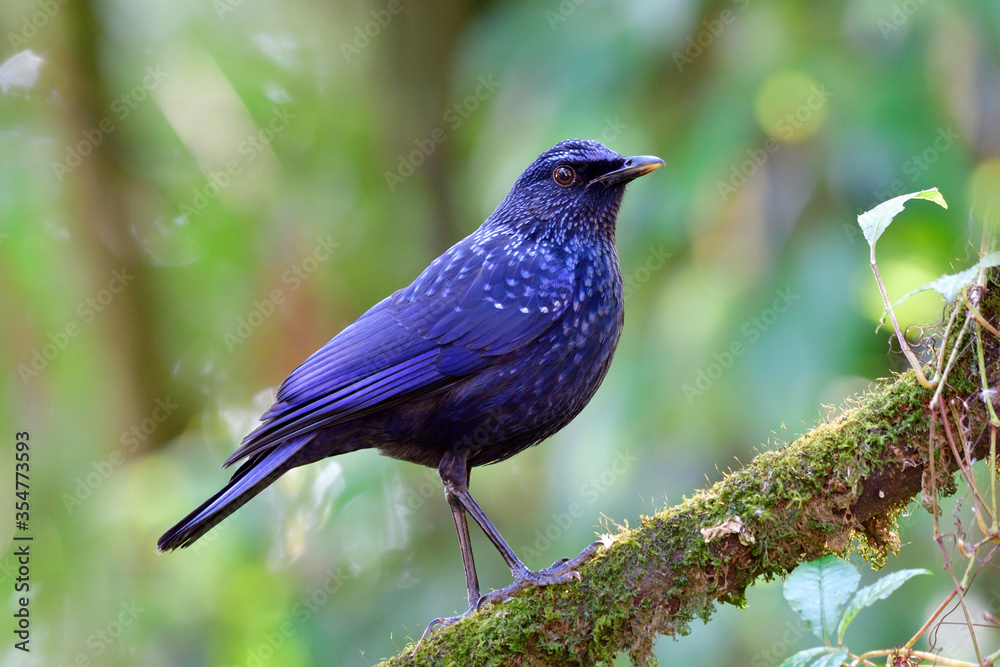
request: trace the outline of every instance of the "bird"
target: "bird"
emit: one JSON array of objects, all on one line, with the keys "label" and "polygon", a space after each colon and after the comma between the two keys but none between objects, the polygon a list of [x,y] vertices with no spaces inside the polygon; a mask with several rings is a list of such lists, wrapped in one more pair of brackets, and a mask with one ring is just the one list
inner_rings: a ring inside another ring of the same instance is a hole
[{"label": "bird", "polygon": [[[479,228],[435,259],[411,284],[383,299],[305,360],[280,386],[273,404],[222,466],[242,463],[225,486],[162,535],[157,544],[160,553],[189,546],[290,469],[367,447],[396,459],[437,468],[456,528],[466,579],[469,609],[460,616],[436,619],[427,627],[449,623],[475,611],[486,601],[499,602],[528,587],[564,584],[581,577],[576,570],[599,549],[599,541],[541,571],[531,571],[515,554],[468,491],[473,467],[500,462],[542,441],[568,424],[591,400],[609,369],[624,323],[623,283],[615,241],[618,214],[627,183],[664,165],[658,156],[625,157],[594,140],[573,139],[559,142],[538,156],[517,178],[508,194]],[[512,585],[481,595],[469,535],[468,517],[483,530],[512,572]]]}]

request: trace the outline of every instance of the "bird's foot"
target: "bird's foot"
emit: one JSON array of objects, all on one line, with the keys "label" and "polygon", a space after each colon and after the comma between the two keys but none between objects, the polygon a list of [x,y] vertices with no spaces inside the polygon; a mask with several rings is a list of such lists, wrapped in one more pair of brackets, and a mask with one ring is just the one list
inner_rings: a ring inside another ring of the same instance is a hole
[{"label": "bird's foot", "polygon": [[428,624],[411,654],[411,658],[420,647],[425,639],[432,633],[434,629],[446,627],[455,623],[470,615],[478,609],[478,603],[470,606],[469,610],[462,614],[450,617],[443,617],[434,619]]},{"label": "bird's foot", "polygon": [[555,562],[549,567],[536,572],[526,568],[519,572],[513,572],[515,581],[507,587],[488,593],[480,597],[475,609],[478,609],[485,603],[499,603],[530,587],[556,585],[568,583],[574,580],[581,581],[582,577],[576,570],[590,559],[603,544],[600,540],[591,544],[576,556],[572,558],[563,558]]},{"label": "bird's foot", "polygon": [[436,629],[449,626],[469,616],[480,609],[485,603],[500,603],[521,591],[532,587],[565,584],[574,580],[581,581],[583,577],[575,570],[590,559],[604,543],[597,541],[588,546],[579,554],[572,558],[563,558],[555,562],[549,567],[536,572],[526,569],[514,573],[515,581],[507,587],[482,595],[465,613],[450,617],[436,618],[429,623],[413,651],[414,655],[425,639]]},{"label": "bird's foot", "polygon": [[441,628],[449,626],[470,615],[477,609],[472,606],[469,610],[462,614],[450,617],[442,617],[434,619],[429,623],[422,636],[422,638],[426,636],[436,628]]}]

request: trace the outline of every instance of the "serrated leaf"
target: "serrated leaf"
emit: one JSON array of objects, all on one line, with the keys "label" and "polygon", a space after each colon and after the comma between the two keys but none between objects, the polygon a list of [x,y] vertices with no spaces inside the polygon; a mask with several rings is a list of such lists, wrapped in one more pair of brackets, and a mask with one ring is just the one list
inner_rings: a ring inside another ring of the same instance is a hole
[{"label": "serrated leaf", "polygon": [[1000,251],[996,251],[986,255],[973,266],[955,274],[945,274],[935,280],[913,290],[896,302],[895,307],[915,294],[932,288],[940,294],[950,303],[956,299],[964,287],[975,279],[980,269],[1000,266]]},{"label": "serrated leaf", "polygon": [[906,202],[912,199],[924,199],[935,202],[947,210],[947,204],[936,187],[931,189],[913,193],[901,195],[879,204],[870,210],[858,216],[858,223],[869,246],[873,247],[878,239],[893,220],[903,209]]},{"label": "serrated leaf", "polygon": [[874,583],[859,590],[855,593],[850,602],[844,610],[838,629],[838,643],[842,643],[844,634],[847,627],[860,610],[871,605],[878,600],[886,599],[904,583],[914,576],[933,574],[928,569],[907,569],[888,574]]},{"label": "serrated leaf", "polygon": [[782,662],[778,667],[806,667],[815,657],[825,653],[832,652],[834,649],[824,646],[812,648],[802,650],[791,656]]},{"label": "serrated leaf", "polygon": [[783,594],[792,609],[798,613],[812,632],[828,643],[840,619],[844,605],[857,588],[861,576],[855,567],[842,559],[830,555],[800,565],[788,575],[784,585]]},{"label": "serrated leaf", "polygon": [[972,267],[955,274],[945,274],[934,280],[912,291],[897,301],[896,306],[915,294],[932,288],[936,291],[949,302],[953,302],[964,287],[975,278],[978,272],[978,267]]},{"label": "serrated leaf", "polygon": [[848,648],[841,648],[838,651],[821,656],[812,663],[811,667],[841,667],[847,661],[848,653]]}]

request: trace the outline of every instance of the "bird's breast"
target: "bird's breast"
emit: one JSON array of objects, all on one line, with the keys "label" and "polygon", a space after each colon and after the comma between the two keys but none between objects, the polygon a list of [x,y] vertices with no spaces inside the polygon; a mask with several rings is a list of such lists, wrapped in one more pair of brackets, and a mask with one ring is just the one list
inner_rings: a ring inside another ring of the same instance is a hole
[{"label": "bird's breast", "polygon": [[[431,465],[443,449],[470,449],[470,465],[481,465],[505,459],[555,433],[575,417],[591,399],[607,373],[621,334],[623,319],[622,280],[615,252],[594,252],[592,247],[568,256],[548,251],[542,264],[535,255],[534,267],[540,267],[533,276],[522,276],[509,262],[503,272],[492,271],[488,294],[500,305],[491,304],[486,313],[510,313],[526,306],[534,313],[544,304],[553,306],[551,324],[539,330],[539,335],[524,345],[493,357],[493,364],[455,384],[437,397],[426,421],[413,420],[424,437],[408,437],[404,440],[419,440],[421,445],[381,449],[390,455]],[[510,320],[485,317],[483,326],[495,328]],[[551,291],[539,275],[555,276]],[[406,423],[398,429],[402,433],[414,428]],[[531,280],[532,286],[528,292],[522,281]]]},{"label": "bird's breast", "polygon": [[508,387],[517,399],[495,408],[493,433],[508,446],[473,454],[472,459],[476,465],[504,458],[553,434],[574,418],[590,401],[606,376],[621,334],[623,319],[622,282],[616,256],[612,261],[596,262],[590,266],[583,262],[577,267],[575,287],[568,307],[560,320],[530,346],[493,370],[492,382]]},{"label": "bird's breast", "polygon": [[552,348],[546,354],[546,367],[551,363],[557,385],[571,384],[574,391],[582,390],[588,401],[607,371],[619,340],[623,322],[623,304],[622,281],[616,257],[611,261],[583,262],[577,271],[577,281],[570,305],[551,337]]}]

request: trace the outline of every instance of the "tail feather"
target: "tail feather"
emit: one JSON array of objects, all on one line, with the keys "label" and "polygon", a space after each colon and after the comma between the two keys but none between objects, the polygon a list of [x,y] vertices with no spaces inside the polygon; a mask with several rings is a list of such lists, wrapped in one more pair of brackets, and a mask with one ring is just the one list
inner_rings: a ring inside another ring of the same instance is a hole
[{"label": "tail feather", "polygon": [[162,536],[157,543],[158,551],[162,552],[189,546],[207,532],[255,496],[293,466],[289,464],[290,460],[315,434],[309,434],[283,442],[272,450],[252,457],[239,468],[224,488],[203,503]]}]

